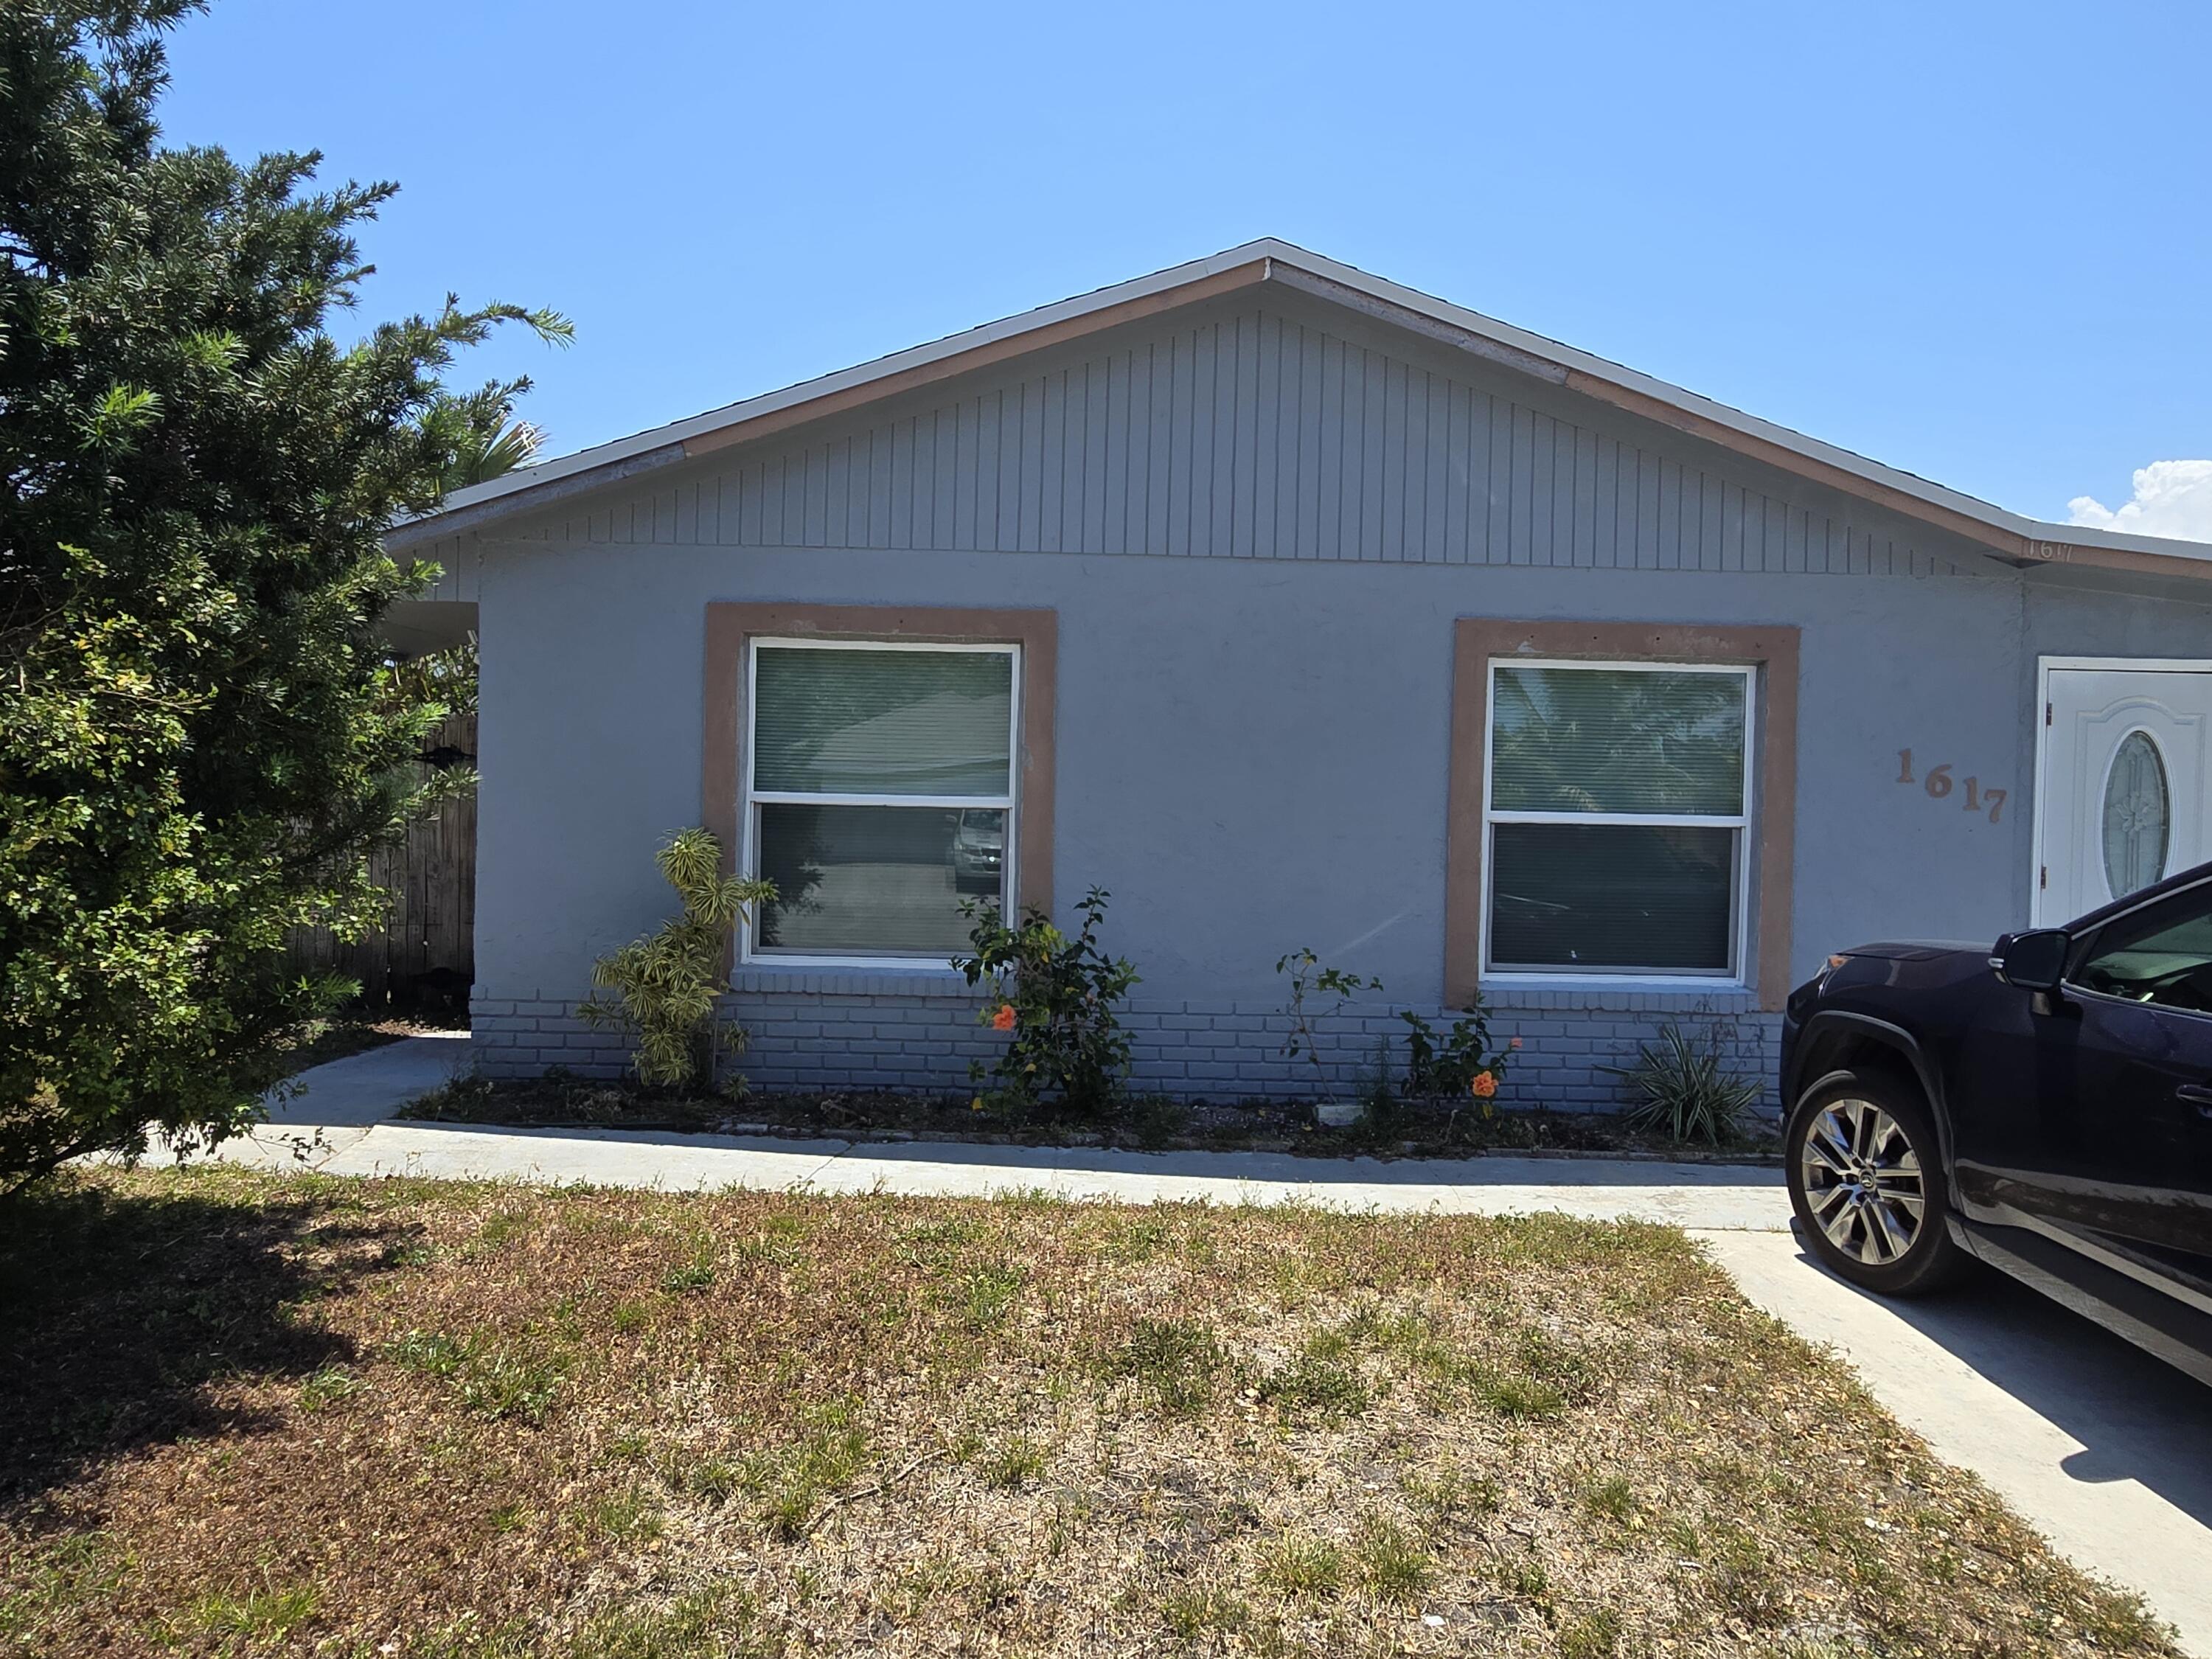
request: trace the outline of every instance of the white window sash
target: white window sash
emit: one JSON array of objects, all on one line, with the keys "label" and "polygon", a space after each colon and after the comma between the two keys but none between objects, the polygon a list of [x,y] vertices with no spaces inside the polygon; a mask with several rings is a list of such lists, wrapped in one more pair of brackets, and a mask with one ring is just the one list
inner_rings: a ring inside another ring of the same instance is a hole
[{"label": "white window sash", "polygon": [[[1626,660],[1515,657],[1489,659],[1485,665],[1487,690],[1483,739],[1482,893],[1480,922],[1481,975],[1484,981],[1516,988],[1740,988],[1747,985],[1753,779],[1757,740],[1757,668],[1751,665],[1702,663],[1691,660]],[[1656,814],[1534,811],[1492,807],[1498,669],[1524,668],[1638,672],[1686,672],[1734,676],[1741,681],[1744,701],[1744,744],[1738,814]],[[1554,968],[1542,964],[1498,964],[1492,955],[1492,922],[1496,897],[1492,828],[1500,823],[1719,829],[1733,830],[1734,881],[1731,887],[1730,964],[1717,969]]]},{"label": "white window sash", "polygon": [[1748,817],[1735,815],[1606,813],[1500,810],[1488,814],[1488,822],[1494,824],[1547,824],[1680,828],[1739,828],[1749,825]]},{"label": "white window sash", "polygon": [[1012,800],[1012,795],[982,795],[979,796],[845,793],[779,791],[756,791],[750,798],[754,805],[798,805],[965,809],[969,808],[1011,810]]},{"label": "white window sash", "polygon": [[[1018,908],[1017,827],[1022,705],[1022,647],[1016,643],[762,636],[748,641],[744,666],[745,718],[744,765],[741,783],[739,870],[757,878],[761,847],[760,808],[764,805],[878,806],[945,810],[996,810],[1005,812],[1000,866],[1000,904],[1009,914]],[[994,796],[902,795],[756,790],[753,783],[758,704],[757,671],[761,651],[781,648],[997,654],[1009,659],[1008,791]],[[740,924],[738,957],[741,964],[759,963],[781,969],[910,969],[923,963],[949,968],[946,957],[920,951],[823,954],[758,945],[751,925]]]}]

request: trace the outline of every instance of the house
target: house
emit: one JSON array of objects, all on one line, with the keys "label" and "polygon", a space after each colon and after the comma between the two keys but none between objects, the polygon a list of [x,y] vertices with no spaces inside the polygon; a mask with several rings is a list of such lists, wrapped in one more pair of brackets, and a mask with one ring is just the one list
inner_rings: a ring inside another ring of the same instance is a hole
[{"label": "house", "polygon": [[1617,1099],[1614,1062],[1666,1021],[1720,1025],[1741,1066],[1769,1073],[1784,996],[1833,950],[1881,935],[1979,939],[2077,912],[2212,853],[2212,548],[2035,522],[1281,242],[1260,241],[495,480],[392,532],[392,550],[444,568],[437,592],[394,619],[418,643],[477,628],[482,657],[476,1050],[493,1074],[618,1069],[621,1042],[573,1018],[594,957],[655,925],[672,908],[650,855],[668,831],[702,821],[784,896],[740,941],[727,1011],[751,1033],[744,1069],[765,1086],[956,1086],[997,1042],[946,958],[965,941],[962,897],[997,893],[1064,920],[1091,886],[1111,891],[1105,939],[1144,975],[1128,1006],[1139,1085],[1223,1097],[1310,1085],[1282,1054],[1280,956],[1304,946],[1385,987],[1328,1023],[1328,1062],[1346,1081],[1389,1057],[1399,1007],[1437,1016],[1480,996],[1524,1046],[1506,1095],[1573,1106]]}]

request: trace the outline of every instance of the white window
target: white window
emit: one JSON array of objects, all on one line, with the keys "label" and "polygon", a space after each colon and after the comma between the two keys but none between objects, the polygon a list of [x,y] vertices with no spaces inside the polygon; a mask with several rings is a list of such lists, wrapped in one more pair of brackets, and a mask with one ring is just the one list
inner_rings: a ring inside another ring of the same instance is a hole
[{"label": "white window", "polygon": [[1484,966],[1489,975],[1561,978],[1741,980],[1746,947],[1754,672],[1747,667],[1650,663],[1530,662],[1517,659],[1491,663],[1486,782]]},{"label": "white window", "polygon": [[942,963],[967,945],[972,924],[960,911],[970,898],[1005,906],[1013,887],[1019,647],[758,639],[750,652],[744,815],[747,870],[777,884],[778,899],[762,907],[747,951],[755,957],[841,963],[914,959]]}]

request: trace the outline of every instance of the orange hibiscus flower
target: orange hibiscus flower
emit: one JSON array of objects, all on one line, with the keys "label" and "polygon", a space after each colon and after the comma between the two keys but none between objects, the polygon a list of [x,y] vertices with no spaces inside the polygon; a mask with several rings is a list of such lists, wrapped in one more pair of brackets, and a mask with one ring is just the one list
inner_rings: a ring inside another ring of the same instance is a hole
[{"label": "orange hibiscus flower", "polygon": [[1002,1004],[994,1012],[990,1022],[993,1030],[1002,1032],[1012,1030],[1017,1022],[1016,1010],[1012,1004]]}]

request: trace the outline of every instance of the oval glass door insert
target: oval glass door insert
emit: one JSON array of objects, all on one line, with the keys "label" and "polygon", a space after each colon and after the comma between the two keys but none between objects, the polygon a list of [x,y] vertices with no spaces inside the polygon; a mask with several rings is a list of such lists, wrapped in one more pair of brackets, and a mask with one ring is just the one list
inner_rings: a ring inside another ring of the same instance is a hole
[{"label": "oval glass door insert", "polygon": [[2170,804],[2166,772],[2157,746],[2146,731],[2136,730],[2124,738],[2114,755],[2106,785],[2102,817],[2103,861],[2110,890],[2116,899],[2152,884],[2163,876],[2169,842]]}]

